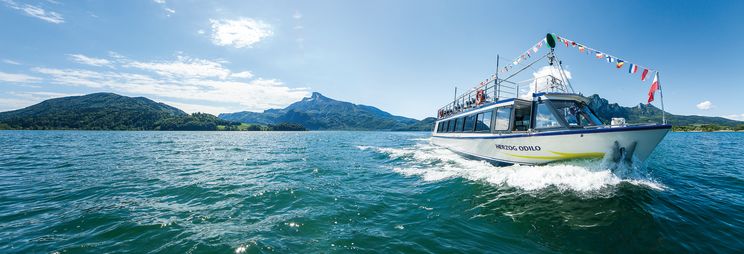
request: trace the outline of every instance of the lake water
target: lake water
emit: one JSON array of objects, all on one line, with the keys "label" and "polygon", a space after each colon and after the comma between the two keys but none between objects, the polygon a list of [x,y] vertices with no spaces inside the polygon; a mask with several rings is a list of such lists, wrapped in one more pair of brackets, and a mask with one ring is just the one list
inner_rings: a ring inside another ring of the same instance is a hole
[{"label": "lake water", "polygon": [[664,252],[743,253],[744,247],[744,133],[670,133],[643,167],[614,169],[600,161],[578,161],[540,166],[518,166],[498,167],[479,161],[467,159],[428,144],[429,133],[361,132],[100,132],[78,131],[0,131],[0,253],[174,253],[441,252]]}]

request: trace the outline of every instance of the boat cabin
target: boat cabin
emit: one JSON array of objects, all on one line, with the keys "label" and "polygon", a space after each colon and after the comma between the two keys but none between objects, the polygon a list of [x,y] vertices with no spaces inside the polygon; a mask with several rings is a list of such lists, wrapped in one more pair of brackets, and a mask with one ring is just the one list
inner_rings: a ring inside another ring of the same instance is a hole
[{"label": "boat cabin", "polygon": [[594,128],[604,125],[587,105],[588,99],[579,94],[567,93],[537,93],[532,96],[532,101],[518,98],[507,99],[481,105],[460,113],[442,117],[437,121],[434,129],[434,133],[476,133],[518,133],[550,131],[583,128]]}]

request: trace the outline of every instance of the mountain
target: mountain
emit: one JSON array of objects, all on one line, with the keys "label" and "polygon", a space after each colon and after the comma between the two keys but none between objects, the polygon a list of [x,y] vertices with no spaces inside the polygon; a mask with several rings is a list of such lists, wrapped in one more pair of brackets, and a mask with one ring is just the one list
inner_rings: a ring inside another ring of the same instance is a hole
[{"label": "mountain", "polygon": [[220,119],[212,115],[201,113],[196,113],[189,115],[177,108],[142,97],[128,97],[110,93],[95,93],[82,96],[74,96],[50,99],[22,109],[0,113],[0,121],[6,128],[19,129],[70,129],[93,130],[216,130],[218,125],[237,125],[228,121]]},{"label": "mountain", "polygon": [[[625,107],[621,106],[616,103],[610,103],[605,99],[596,94],[588,97],[590,100],[589,106],[605,124],[609,124],[612,117],[620,117],[625,118],[628,123],[662,123],[662,110],[652,105],[640,104],[634,107]],[[675,115],[667,112],[666,117],[667,123],[676,126],[701,125],[716,125],[728,127],[735,127],[744,124],[744,122],[718,117],[713,117],[690,115]]]},{"label": "mountain", "polygon": [[282,109],[268,109],[261,113],[245,111],[241,112],[220,114],[219,117],[226,120],[247,123],[272,124],[283,122],[298,123],[311,130],[431,130],[433,123],[433,118],[424,124],[416,119],[393,115],[374,107],[335,100],[324,96],[319,93],[315,92],[311,95]]}]

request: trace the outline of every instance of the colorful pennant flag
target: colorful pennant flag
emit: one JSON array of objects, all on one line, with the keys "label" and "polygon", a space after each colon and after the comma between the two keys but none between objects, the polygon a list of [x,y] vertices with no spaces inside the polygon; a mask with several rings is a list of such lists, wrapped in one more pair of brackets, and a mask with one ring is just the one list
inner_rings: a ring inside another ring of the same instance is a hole
[{"label": "colorful pennant flag", "polygon": [[645,81],[649,72],[649,70],[648,69],[644,69],[641,75],[641,80],[644,81]]},{"label": "colorful pennant flag", "polygon": [[563,41],[566,47],[569,47],[569,41],[565,39],[563,39]]},{"label": "colorful pennant flag", "polygon": [[580,45],[578,47],[580,52],[583,53],[584,53],[585,49],[584,46]]},{"label": "colorful pennant flag", "polygon": [[651,103],[654,99],[654,95],[657,90],[659,90],[658,72],[656,72],[654,76],[654,78],[648,94],[648,103]]},{"label": "colorful pennant flag", "polygon": [[613,63],[614,61],[612,57],[612,56],[607,55],[607,56],[606,58],[608,63]]},{"label": "colorful pennant flag", "polygon": [[603,58],[603,54],[601,52],[597,52],[596,54],[596,58],[600,59]]},{"label": "colorful pennant flag", "polygon": [[618,69],[622,67],[624,65],[624,61],[619,59],[618,58],[616,65],[616,66]]},{"label": "colorful pennant flag", "polygon": [[636,73],[638,69],[638,66],[636,65],[631,63],[629,66],[629,73],[634,74],[632,73]]}]

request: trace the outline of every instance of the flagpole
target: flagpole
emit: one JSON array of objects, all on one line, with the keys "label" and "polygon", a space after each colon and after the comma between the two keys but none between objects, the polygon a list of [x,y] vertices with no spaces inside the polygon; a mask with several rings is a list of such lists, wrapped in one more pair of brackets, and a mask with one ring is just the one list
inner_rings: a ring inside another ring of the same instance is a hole
[{"label": "flagpole", "polygon": [[664,105],[663,92],[662,86],[659,84],[661,84],[660,80],[659,73],[657,70],[656,75],[658,76],[656,76],[661,99],[662,115],[662,120],[663,124],[666,124],[665,115]]}]

